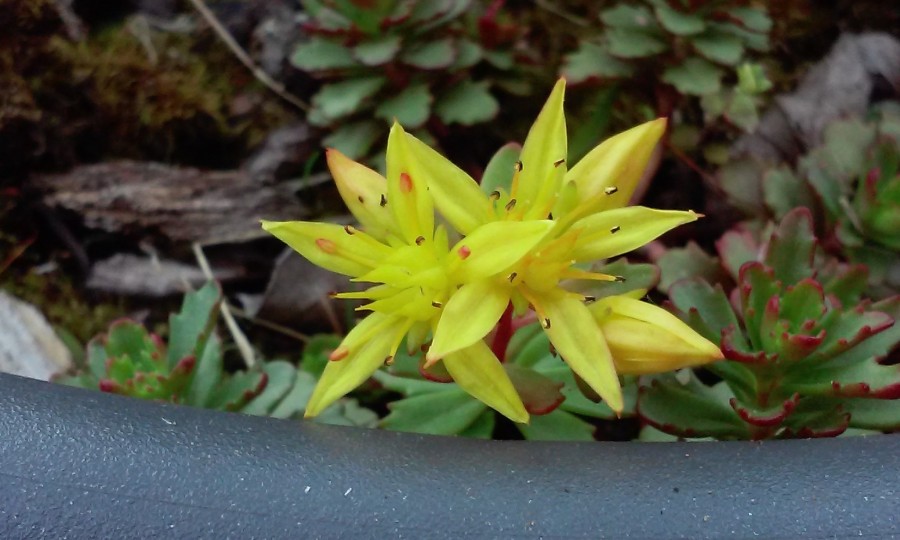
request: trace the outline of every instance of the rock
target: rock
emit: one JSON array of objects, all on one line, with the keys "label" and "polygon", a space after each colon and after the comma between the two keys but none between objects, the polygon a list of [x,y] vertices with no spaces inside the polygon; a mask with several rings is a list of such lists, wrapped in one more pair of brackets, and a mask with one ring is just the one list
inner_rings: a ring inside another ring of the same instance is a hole
[{"label": "rock", "polygon": [[59,338],[43,315],[33,306],[5,293],[0,290],[0,371],[41,380],[49,380],[54,374],[68,370],[72,367],[71,353]]},{"label": "rock", "polygon": [[[184,293],[189,290],[199,288],[208,280],[201,269],[195,266],[174,261],[128,254],[117,254],[109,258],[99,261],[93,265],[86,285],[89,289],[118,294],[157,297]],[[244,272],[239,268],[213,268],[213,274],[217,281],[226,281],[242,276]]]}]

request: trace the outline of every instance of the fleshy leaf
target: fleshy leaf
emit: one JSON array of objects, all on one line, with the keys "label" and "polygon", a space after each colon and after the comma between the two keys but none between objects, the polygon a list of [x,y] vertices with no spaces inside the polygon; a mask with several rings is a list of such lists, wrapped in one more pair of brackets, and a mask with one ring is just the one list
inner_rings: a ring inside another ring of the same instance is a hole
[{"label": "fleshy leaf", "polygon": [[381,421],[381,426],[390,430],[439,435],[456,435],[470,427],[485,412],[485,405],[458,388],[449,388],[442,391],[417,395],[388,404],[391,413]]}]

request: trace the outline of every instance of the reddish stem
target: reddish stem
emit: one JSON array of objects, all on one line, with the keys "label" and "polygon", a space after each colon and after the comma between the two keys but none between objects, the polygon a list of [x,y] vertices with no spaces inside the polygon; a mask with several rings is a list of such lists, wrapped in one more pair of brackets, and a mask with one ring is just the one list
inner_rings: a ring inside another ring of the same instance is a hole
[{"label": "reddish stem", "polygon": [[510,302],[498,322],[494,336],[491,348],[498,359],[502,362],[506,362],[506,352],[513,334],[512,315],[512,304]]}]

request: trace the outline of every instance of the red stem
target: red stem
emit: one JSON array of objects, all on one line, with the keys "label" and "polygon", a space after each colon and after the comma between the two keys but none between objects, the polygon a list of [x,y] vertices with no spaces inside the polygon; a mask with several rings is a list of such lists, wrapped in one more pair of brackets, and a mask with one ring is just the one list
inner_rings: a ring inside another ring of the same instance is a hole
[{"label": "red stem", "polygon": [[512,304],[510,302],[498,322],[494,336],[491,348],[495,355],[501,362],[505,362],[507,349],[513,334],[512,315]]}]

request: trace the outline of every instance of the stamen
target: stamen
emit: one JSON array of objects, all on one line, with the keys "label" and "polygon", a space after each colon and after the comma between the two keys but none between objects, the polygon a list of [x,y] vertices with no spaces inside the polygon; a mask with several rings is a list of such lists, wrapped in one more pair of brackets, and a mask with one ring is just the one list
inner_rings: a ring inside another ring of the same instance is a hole
[{"label": "stamen", "polygon": [[339,347],[331,352],[328,358],[330,362],[331,361],[337,361],[341,360],[345,358],[349,355],[349,349],[345,347]]},{"label": "stamen", "polygon": [[614,186],[610,187],[608,187],[604,189],[604,193],[607,195],[611,195],[615,194],[618,190],[618,188]]},{"label": "stamen", "polygon": [[620,231],[621,227],[619,226],[614,226],[610,229],[610,233],[613,234],[614,234]]},{"label": "stamen", "polygon": [[546,219],[550,220],[553,220],[553,215],[551,211],[549,214],[548,212],[548,218]]},{"label": "stamen", "polygon": [[554,167],[558,167],[566,161],[563,157],[563,159],[559,159],[557,160],[553,163]]},{"label": "stamen", "polygon": [[424,236],[423,236],[418,236],[415,240],[416,245],[422,245],[423,242],[424,244],[425,238]]},{"label": "stamen", "polygon": [[549,345],[549,349],[551,356],[555,358],[556,357],[558,356],[558,353],[555,347],[551,342]]},{"label": "stamen", "polygon": [[382,207],[386,206],[387,202],[387,199],[385,195],[383,194],[381,194],[380,205]]},{"label": "stamen", "polygon": [[331,299],[335,299],[339,293],[336,291],[329,291],[327,294],[327,296]]},{"label": "stamen", "polygon": [[626,282],[626,278],[623,276],[614,276],[614,281],[617,282]]},{"label": "stamen", "polygon": [[402,192],[407,193],[411,192],[413,188],[413,183],[410,175],[404,172],[400,174],[399,185]]},{"label": "stamen", "polygon": [[518,275],[517,272],[512,272],[508,277],[508,281],[511,282],[513,282],[517,276]]},{"label": "stamen", "polygon": [[492,201],[497,201],[501,197],[501,193],[497,190],[495,190],[491,192],[489,196]]},{"label": "stamen", "polygon": [[348,225],[345,225],[344,229],[347,234],[349,235],[353,235],[355,231],[355,230],[352,226]]},{"label": "stamen", "polygon": [[464,245],[465,246],[461,246],[458,250],[458,254],[460,258],[464,260],[464,259],[468,258],[471,254],[471,250],[469,247]]},{"label": "stamen", "polygon": [[551,322],[549,318],[543,318],[541,322],[541,326],[545,329],[547,329],[551,328]]},{"label": "stamen", "polygon": [[384,364],[385,366],[389,366],[393,365],[394,361],[394,356],[392,355],[388,356],[384,359]]},{"label": "stamen", "polygon": [[334,242],[325,238],[320,238],[315,241],[317,246],[324,252],[329,254],[333,254],[337,252],[337,247]]},{"label": "stamen", "polygon": [[506,204],[505,208],[508,212],[513,210],[515,207],[517,202],[516,199],[512,199]]},{"label": "stamen", "polygon": [[435,301],[432,301],[431,304],[433,307],[438,308],[442,308],[443,304],[439,302]]},{"label": "stamen", "polygon": [[514,167],[515,171],[517,172],[521,172],[523,169],[523,165],[522,161],[516,161]]},{"label": "stamen", "polygon": [[585,304],[590,304],[596,301],[596,297],[588,295],[584,296],[583,300]]}]

